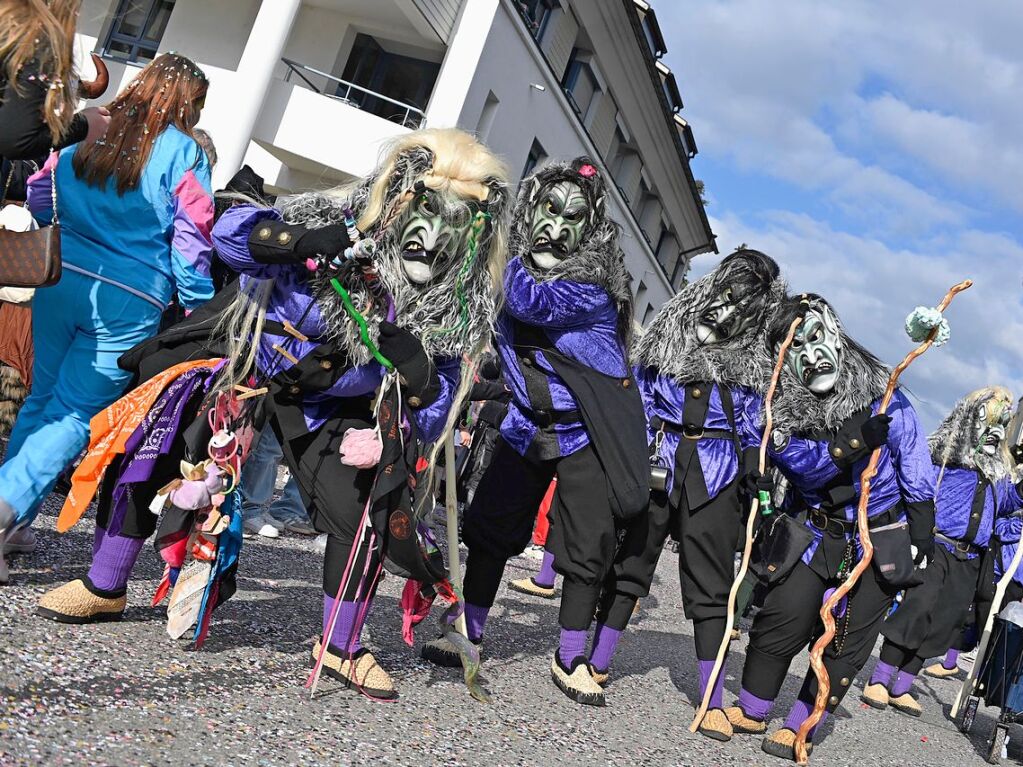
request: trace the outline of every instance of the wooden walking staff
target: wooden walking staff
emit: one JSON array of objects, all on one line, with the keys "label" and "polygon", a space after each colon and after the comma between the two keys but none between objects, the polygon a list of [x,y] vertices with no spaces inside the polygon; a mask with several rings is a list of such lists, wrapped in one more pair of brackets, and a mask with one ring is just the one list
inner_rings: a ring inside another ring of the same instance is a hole
[{"label": "wooden walking staff", "polygon": [[[873,545],[870,538],[867,512],[871,480],[876,476],[881,450],[880,446],[872,451],[869,461],[860,478],[860,495],[857,510],[857,529],[862,550],[862,556],[843,583],[839,585],[823,605],[819,612],[826,631],[814,645],[810,653],[810,665],[818,679],[818,690],[813,711],[801,725],[794,745],[796,760],[801,766],[808,763],[807,737],[810,731],[822,718],[831,690],[829,677],[822,661],[824,651],[835,635],[837,625],[832,611],[857,583],[862,574],[870,564],[873,556]],[[900,376],[911,363],[929,349],[939,330],[936,326],[921,344],[910,352],[892,372],[878,410],[877,415],[886,413]],[[936,309],[942,313],[957,294],[972,286],[972,280],[966,280],[950,288]]]},{"label": "wooden walking staff", "polygon": [[[745,529],[745,542],[740,567],[729,593],[724,633],[717,655],[706,685],[701,703],[690,726],[690,731],[696,733],[709,708],[710,700],[719,675],[722,671],[734,624],[734,615],[738,592],[747,573],[751,556],[754,533],[754,528],[761,502],[759,494],[753,498]],[[762,475],[766,470],[766,456],[767,446],[773,427],[772,403],[786,358],[787,353],[795,334],[805,315],[808,304],[805,300],[801,303],[797,317],[791,323],[787,334],[781,345],[765,399],[766,422],[759,450],[759,470]]]}]

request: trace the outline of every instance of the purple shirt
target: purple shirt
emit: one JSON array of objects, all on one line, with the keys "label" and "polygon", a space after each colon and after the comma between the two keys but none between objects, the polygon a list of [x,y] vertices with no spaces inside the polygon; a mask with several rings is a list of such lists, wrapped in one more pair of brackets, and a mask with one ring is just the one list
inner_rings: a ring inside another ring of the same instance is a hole
[{"label": "purple shirt", "polygon": [[[213,240],[220,258],[231,268],[241,274],[242,289],[253,279],[273,279],[274,283],[265,318],[282,323],[288,321],[310,339],[306,343],[290,336],[280,336],[267,332],[262,333],[257,351],[257,367],[261,373],[271,377],[294,366],[271,347],[275,344],[283,346],[296,358],[301,359],[322,343],[326,330],[321,313],[313,298],[305,267],[297,264],[261,264],[252,259],[247,243],[252,230],[263,220],[281,220],[280,212],[272,208],[260,208],[245,204],[228,209],[213,228]],[[323,425],[337,408],[339,399],[371,396],[383,380],[384,368],[376,362],[350,368],[326,391],[305,395],[303,409],[307,426],[312,431]],[[423,442],[433,442],[441,436],[460,375],[460,362],[455,359],[435,360],[442,390],[437,400],[428,406],[412,411]]]},{"label": "purple shirt", "polygon": [[[981,485],[980,475],[975,470],[957,467],[945,467],[935,500],[936,512],[936,526],[939,533],[953,539],[964,540],[971,520],[975,490]],[[976,536],[969,542],[981,548],[987,547],[992,534],[995,518],[1009,515],[1023,504],[1015,486],[1007,477],[985,488],[983,510]],[[951,551],[952,547],[939,540],[937,542]],[[972,559],[980,555],[971,553],[967,556]],[[941,467],[935,467],[935,472],[939,471]]]},{"label": "purple shirt", "polygon": [[[505,275],[505,307],[497,323],[497,350],[501,358],[506,381],[513,395],[508,412],[501,426],[501,435],[520,455],[525,455],[540,428],[529,417],[529,411],[542,408],[538,403],[531,403],[519,362],[513,347],[515,337],[512,319],[542,328],[559,352],[607,375],[625,377],[628,373],[624,347],[618,332],[618,319],[615,304],[605,289],[597,285],[563,280],[548,282],[537,282],[523,266],[519,257],[508,263]],[[536,352],[537,368],[545,374],[554,411],[565,412],[579,409],[575,397],[541,352]],[[590,443],[584,424],[577,422],[554,425],[560,456],[570,455]]]},{"label": "purple shirt", "polygon": [[[655,438],[655,431],[649,424],[655,416],[668,423],[681,427],[686,396],[684,385],[669,377],[661,375],[652,368],[637,367],[634,371],[642,396],[648,423],[648,435],[651,445]],[[739,460],[733,439],[702,439],[697,442],[697,452],[709,497],[714,498],[738,475]],[[761,398],[748,388],[730,387],[733,403],[733,419],[737,432],[740,449],[759,446],[761,429],[758,425]],[[712,384],[708,409],[703,428],[711,430],[733,431],[721,400],[719,384]],[[682,436],[675,432],[666,431],[661,445],[660,456],[669,473],[666,491],[670,494],[674,486],[675,456]]]},{"label": "purple shirt", "polygon": [[[867,508],[869,519],[885,513],[901,500],[910,503],[934,500],[936,473],[932,464],[925,434],[913,407],[898,388],[894,394],[887,412],[892,417],[887,443],[881,447],[877,473],[872,482]],[[823,501],[822,488],[840,473],[832,458],[827,440],[814,440],[792,435],[781,452],[769,443],[769,456],[811,507],[819,509]],[[849,522],[855,521],[860,487],[860,477],[869,460],[869,453],[852,466],[853,483],[858,496],[842,510],[842,515]],[[815,538],[802,557],[805,564],[810,562],[824,533],[808,522]],[[875,400],[870,408],[875,415],[881,400]]]},{"label": "purple shirt", "polygon": [[[994,532],[1001,544],[1000,556],[995,558],[994,571],[996,582],[1010,567],[1014,556],[1018,547],[1023,529],[1023,519],[1015,515],[996,518],[994,522]],[[1022,561],[1013,576],[1013,580],[1023,585],[1023,563]]]}]

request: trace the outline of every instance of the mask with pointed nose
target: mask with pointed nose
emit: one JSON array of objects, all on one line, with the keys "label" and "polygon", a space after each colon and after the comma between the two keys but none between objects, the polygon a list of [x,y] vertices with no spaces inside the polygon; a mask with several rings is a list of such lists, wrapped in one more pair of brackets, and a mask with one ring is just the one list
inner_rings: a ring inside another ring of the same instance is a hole
[{"label": "mask with pointed nose", "polygon": [[973,442],[975,449],[987,456],[995,456],[1001,444],[1005,439],[1011,416],[1008,404],[997,400],[982,403],[978,406],[975,414],[973,426]]},{"label": "mask with pointed nose", "polygon": [[552,269],[576,252],[583,237],[590,212],[586,197],[579,185],[566,181],[554,185],[542,194],[533,211],[531,230],[531,244],[530,257],[537,267],[544,270]]},{"label": "mask with pointed nose", "polygon": [[426,285],[433,280],[440,265],[451,261],[453,255],[447,252],[458,240],[455,229],[441,214],[438,203],[432,192],[428,191],[420,194],[413,203],[411,216],[401,233],[401,253],[403,269],[410,282],[417,285]]},{"label": "mask with pointed nose", "polygon": [[798,329],[788,352],[787,364],[798,380],[814,394],[820,397],[828,395],[834,388],[840,372],[842,341],[837,319],[827,307],[810,308]]}]

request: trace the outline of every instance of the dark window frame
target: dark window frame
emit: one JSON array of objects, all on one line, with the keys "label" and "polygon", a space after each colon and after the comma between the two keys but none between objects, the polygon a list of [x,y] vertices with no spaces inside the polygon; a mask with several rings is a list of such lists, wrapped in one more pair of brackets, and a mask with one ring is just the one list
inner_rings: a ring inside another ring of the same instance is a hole
[{"label": "dark window frame", "polygon": [[[554,12],[559,6],[556,0],[517,0],[516,5],[532,36],[537,42],[541,41],[546,31],[547,26]],[[539,9],[541,16],[537,19],[536,14]]]},{"label": "dark window frame", "polygon": [[[579,48],[575,48],[572,52],[563,82],[563,90],[573,109],[581,121],[585,120],[588,112],[598,94],[603,93],[591,62],[578,59],[579,53],[589,53]],[[574,89],[584,69],[592,87],[593,96],[584,111],[574,96]]]},{"label": "dark window frame", "polygon": [[541,163],[548,157],[546,151],[537,138],[534,138],[525,162],[523,168],[520,180],[525,178]]},{"label": "dark window frame", "polygon": [[[166,27],[161,31],[159,37],[155,38],[145,37],[160,10],[165,6],[169,6],[168,18],[174,9],[177,0],[120,0],[111,25],[103,44],[103,56],[129,63],[147,63],[157,56]],[[120,31],[120,27],[126,15],[133,10],[133,6],[147,6],[146,16],[138,35],[130,35]],[[128,52],[111,50],[112,43],[130,47]],[[141,51],[152,52],[152,57],[138,55]]]}]

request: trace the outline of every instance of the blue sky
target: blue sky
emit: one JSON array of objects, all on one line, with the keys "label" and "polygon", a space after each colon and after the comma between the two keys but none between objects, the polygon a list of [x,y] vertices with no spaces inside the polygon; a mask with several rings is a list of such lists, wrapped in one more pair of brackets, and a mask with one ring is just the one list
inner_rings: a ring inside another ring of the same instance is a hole
[{"label": "blue sky", "polygon": [[[1023,2],[908,0],[892,2],[795,0],[653,0],[669,49],[665,60],[676,74],[701,154],[693,161],[694,174],[705,182],[710,203],[708,211],[722,254],[744,242],[777,258],[792,289],[817,291],[834,303],[851,334],[893,365],[911,346],[901,327],[906,314],[917,304],[935,304],[951,285],[969,276],[976,284],[949,308],[953,340],[916,362],[904,378],[928,428],[933,427],[958,397],[979,386],[1000,383],[1023,396],[1023,48]],[[694,260],[694,276],[713,268],[718,258],[702,256]]]}]

